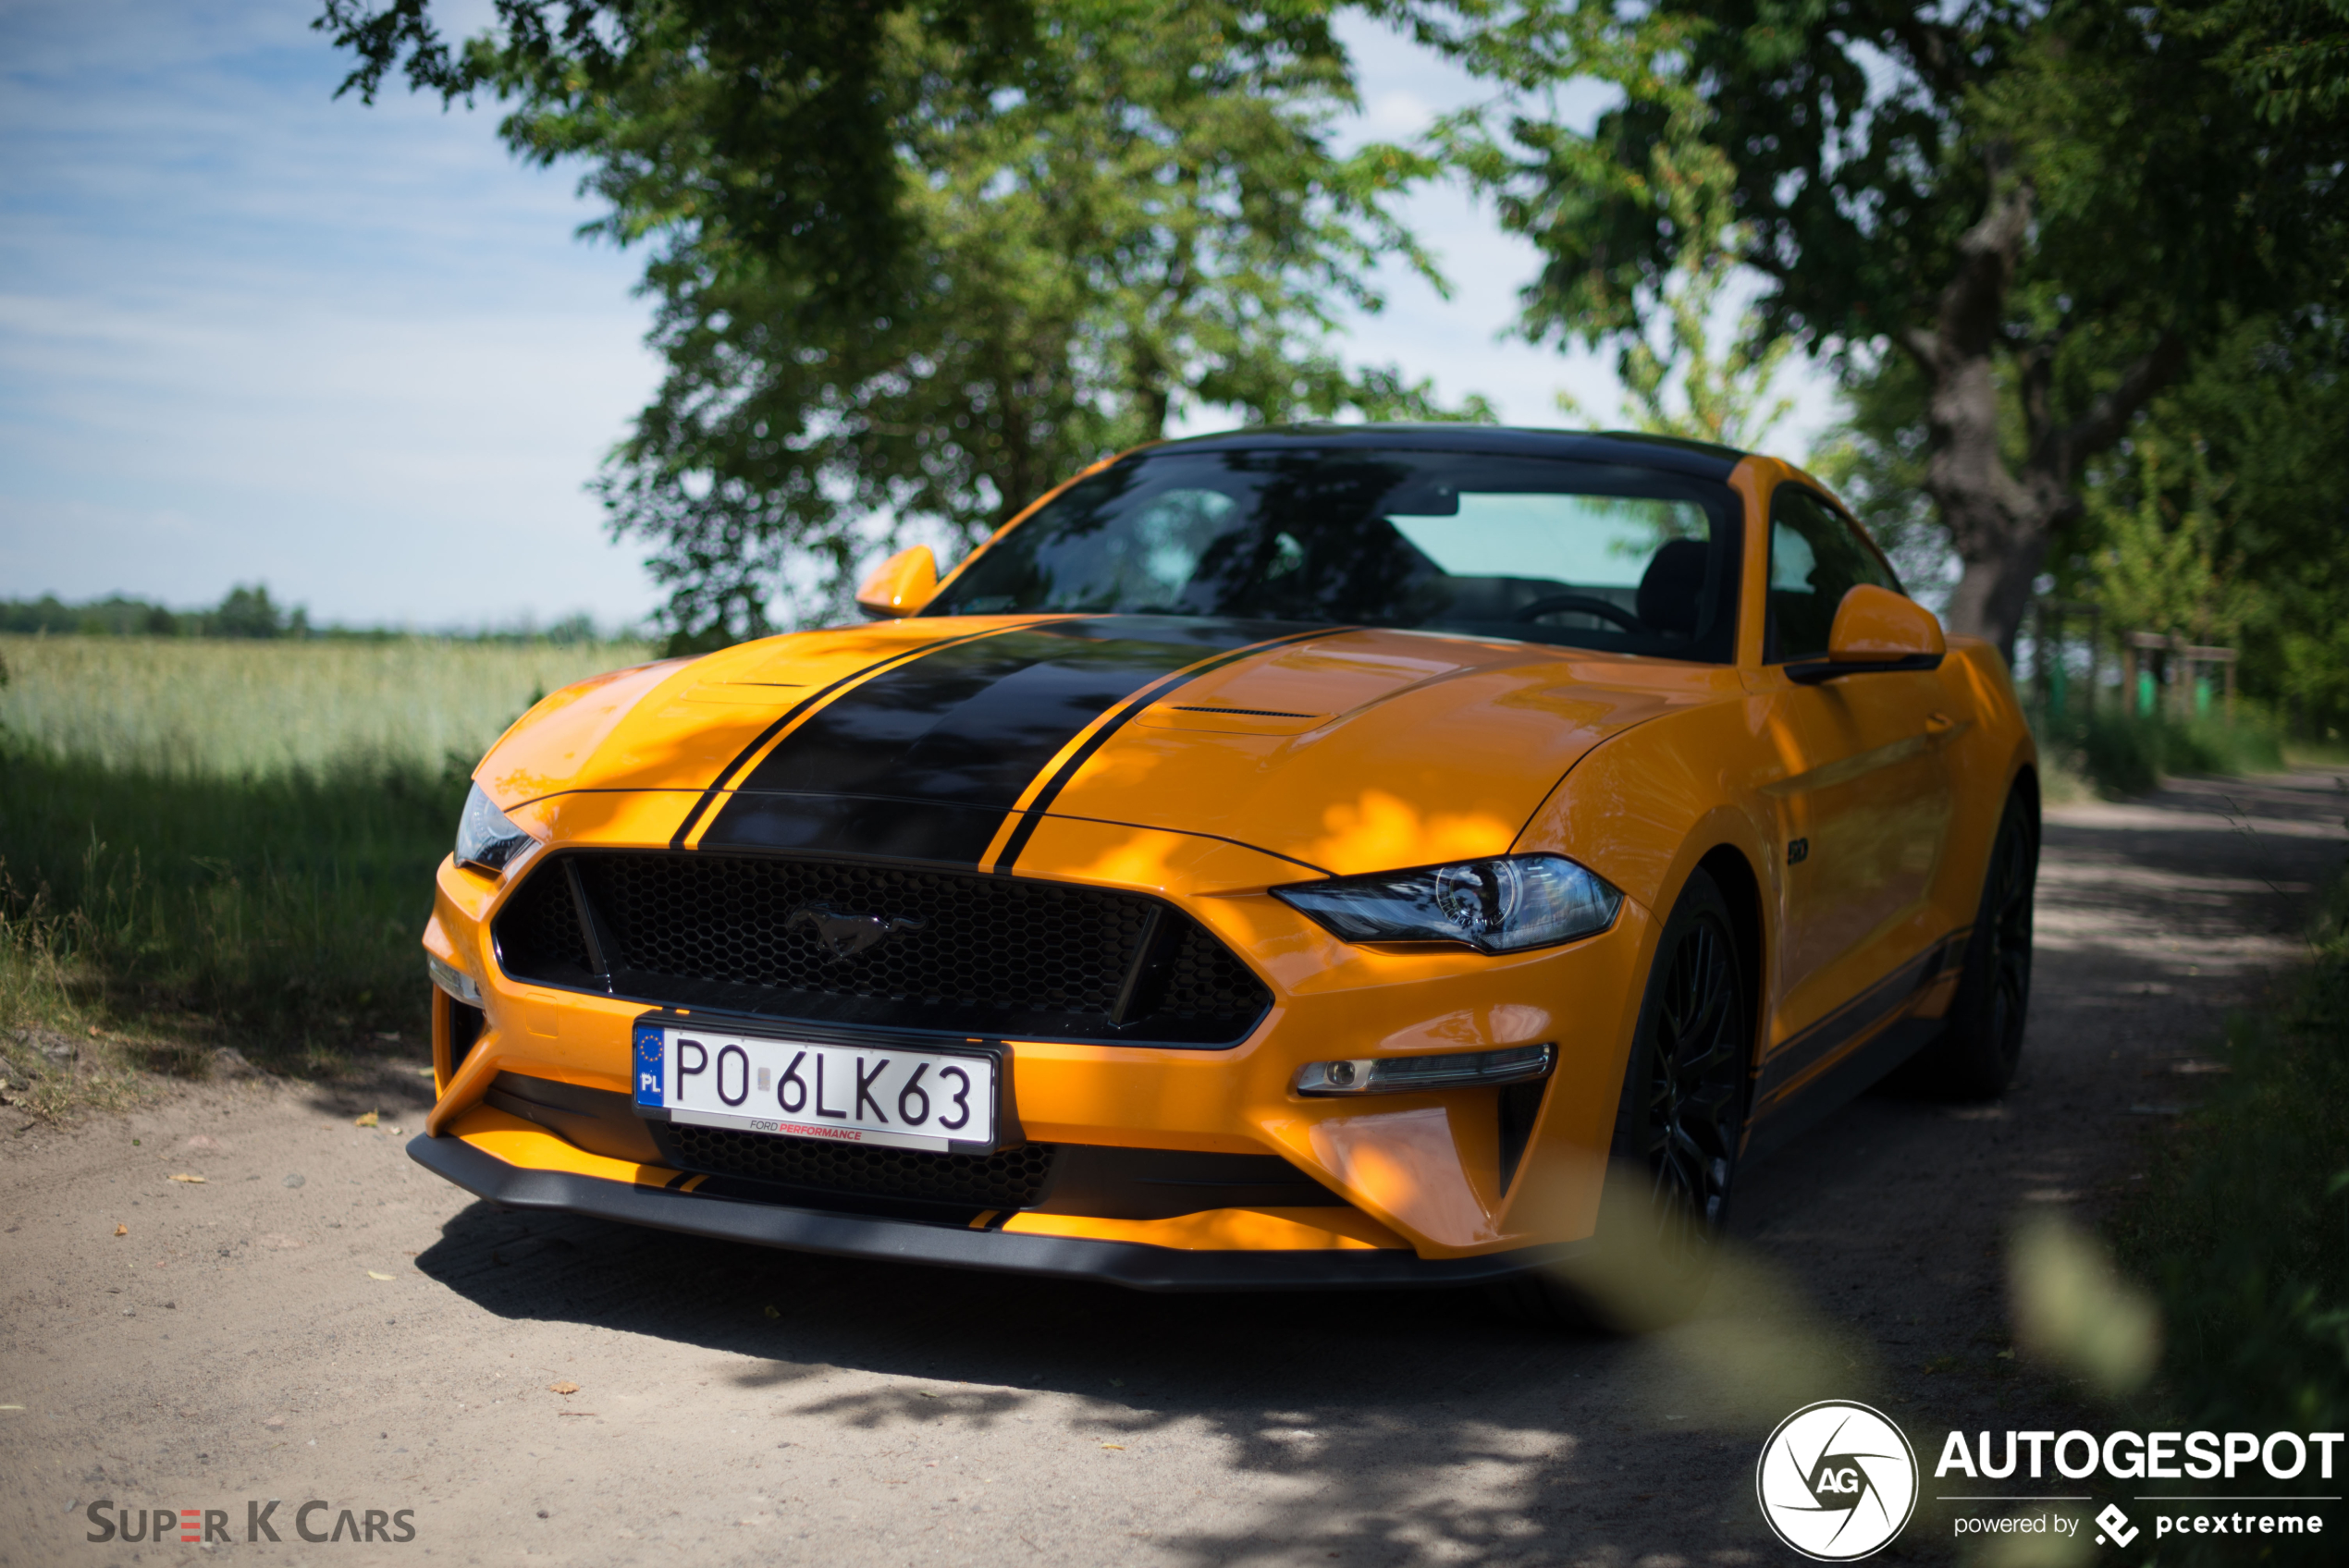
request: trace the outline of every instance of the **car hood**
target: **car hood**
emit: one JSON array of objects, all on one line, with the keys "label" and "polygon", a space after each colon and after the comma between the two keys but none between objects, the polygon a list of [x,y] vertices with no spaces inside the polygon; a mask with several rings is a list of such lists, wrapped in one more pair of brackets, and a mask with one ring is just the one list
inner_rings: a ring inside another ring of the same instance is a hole
[{"label": "car hood", "polygon": [[1574,761],[1605,738],[1663,711],[1735,688],[1731,670],[1497,640],[1405,631],[1170,617],[930,618],[790,635],[598,678],[546,698],[498,741],[475,778],[509,811],[577,791],[658,793],[658,808],[632,815],[639,839],[655,825],[675,847],[872,855],[1008,872],[1039,823],[1057,816],[1204,835],[1273,853],[1310,870],[1350,874],[1503,851]]}]

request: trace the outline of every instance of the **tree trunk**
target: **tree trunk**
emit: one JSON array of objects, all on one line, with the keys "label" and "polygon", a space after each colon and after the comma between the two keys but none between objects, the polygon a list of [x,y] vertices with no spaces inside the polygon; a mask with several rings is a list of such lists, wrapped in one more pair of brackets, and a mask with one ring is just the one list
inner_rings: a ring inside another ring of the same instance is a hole
[{"label": "tree trunk", "polygon": [[[2133,416],[2183,367],[2183,341],[2168,332],[2075,422],[2058,423],[2050,401],[2053,363],[2060,335],[2018,346],[2006,333],[2005,305],[2029,227],[2035,192],[2027,180],[2005,178],[1994,155],[1991,196],[1982,219],[1961,239],[1959,274],[1944,288],[1931,329],[1912,329],[1900,339],[1928,380],[1926,487],[1963,566],[1945,617],[1949,631],[1991,640],[2010,661],[2055,531],[2083,508],[2075,488],[2083,462],[2119,441]],[[2001,450],[1998,354],[2011,355],[2020,368],[2028,450],[2018,474]]]},{"label": "tree trunk", "polygon": [[2011,660],[2014,639],[2028,607],[2034,581],[2042,570],[2053,529],[2077,503],[2011,475],[1999,449],[1998,393],[1994,364],[1988,354],[1947,357],[1929,368],[1927,487],[1963,567],[1945,616],[1950,631],[1991,640]]}]

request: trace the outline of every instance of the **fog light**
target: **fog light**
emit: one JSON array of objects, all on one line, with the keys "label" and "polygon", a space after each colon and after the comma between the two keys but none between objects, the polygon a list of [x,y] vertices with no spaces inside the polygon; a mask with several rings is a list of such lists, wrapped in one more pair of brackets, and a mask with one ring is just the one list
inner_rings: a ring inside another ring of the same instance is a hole
[{"label": "fog light", "polygon": [[475,1008],[483,1007],[483,998],[477,984],[473,978],[428,951],[426,957],[428,973],[434,984],[455,998]]},{"label": "fog light", "polygon": [[1552,1072],[1556,1050],[1550,1043],[1475,1053],[1453,1053],[1425,1056],[1342,1060],[1308,1064],[1298,1072],[1294,1091],[1303,1096],[1416,1092],[1470,1086],[1499,1085],[1541,1079]]}]

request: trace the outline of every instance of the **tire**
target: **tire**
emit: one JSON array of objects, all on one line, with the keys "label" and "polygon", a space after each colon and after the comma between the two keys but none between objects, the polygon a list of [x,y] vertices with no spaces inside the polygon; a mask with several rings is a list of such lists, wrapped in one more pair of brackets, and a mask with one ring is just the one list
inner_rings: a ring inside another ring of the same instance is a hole
[{"label": "tire", "polygon": [[2038,850],[2037,823],[2020,790],[2009,797],[1992,849],[1976,916],[1944,1031],[1900,1071],[1900,1086],[1949,1098],[1985,1099],[2000,1096],[2013,1080],[2020,1061],[2030,993],[2034,896]]},{"label": "tire", "polygon": [[1678,1321],[1695,1308],[1710,1278],[1718,1241],[1727,1224],[1745,1120],[1755,1019],[1728,905],[1712,878],[1701,869],[1691,876],[1666,922],[1651,965],[1619,1104],[1597,1228],[1587,1259],[1559,1270],[1518,1275],[1494,1288],[1510,1315],[1539,1323],[1636,1332]]}]

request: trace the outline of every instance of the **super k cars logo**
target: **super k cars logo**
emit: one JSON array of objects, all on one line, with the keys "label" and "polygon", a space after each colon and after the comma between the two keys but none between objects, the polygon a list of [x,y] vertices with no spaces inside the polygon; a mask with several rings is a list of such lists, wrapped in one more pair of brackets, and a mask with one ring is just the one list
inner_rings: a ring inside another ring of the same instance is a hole
[{"label": "super k cars logo", "polygon": [[1918,1464],[1905,1436],[1885,1415],[1864,1404],[1827,1400],[1802,1408],[1783,1421],[1765,1444],[1756,1473],[1757,1493],[1765,1519],[1785,1545],[1815,1562],[1847,1562],[1868,1556],[1890,1542],[1908,1523],[1918,1499]]}]

